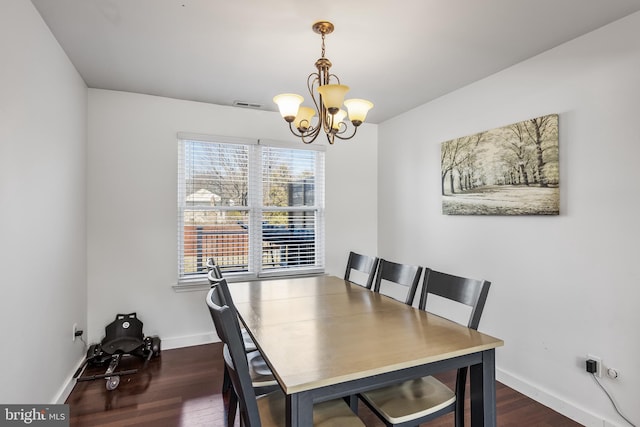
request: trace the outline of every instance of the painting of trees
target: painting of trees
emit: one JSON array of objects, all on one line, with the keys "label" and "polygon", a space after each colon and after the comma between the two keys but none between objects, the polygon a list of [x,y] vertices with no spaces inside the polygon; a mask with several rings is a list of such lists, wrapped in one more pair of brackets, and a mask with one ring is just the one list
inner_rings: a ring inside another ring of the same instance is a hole
[{"label": "painting of trees", "polygon": [[441,148],[441,188],[443,213],[451,215],[559,215],[558,122],[558,115],[553,114],[526,120],[499,128],[443,142]]},{"label": "painting of trees", "polygon": [[471,187],[474,181],[469,178],[472,174],[476,157],[476,149],[482,139],[483,133],[456,139],[443,144],[441,155],[441,163],[442,167],[441,182],[442,194],[445,194],[446,179],[449,178],[448,184],[451,193],[455,193],[454,181],[457,175],[460,190]]}]

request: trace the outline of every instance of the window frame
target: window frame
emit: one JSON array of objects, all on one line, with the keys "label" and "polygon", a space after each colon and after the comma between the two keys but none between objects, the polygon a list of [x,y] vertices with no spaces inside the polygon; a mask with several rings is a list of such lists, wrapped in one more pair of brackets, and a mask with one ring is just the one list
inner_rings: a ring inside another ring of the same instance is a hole
[{"label": "window frame", "polygon": [[[188,168],[185,157],[185,144],[189,141],[220,144],[231,144],[246,145],[248,149],[248,187],[247,206],[221,206],[203,209],[209,211],[235,211],[244,210],[248,211],[248,238],[249,242],[247,271],[225,273],[225,277],[230,281],[243,281],[267,278],[325,274],[325,197],[324,193],[325,183],[325,146],[296,146],[280,141],[207,135],[179,132],[178,137],[177,204],[177,280],[176,290],[208,284],[206,272],[185,274],[184,270],[185,250],[184,240],[185,212],[189,207],[186,201],[186,177]],[[262,182],[263,152],[270,147],[289,150],[309,150],[317,152],[315,163],[313,206],[294,206],[276,207],[264,205]],[[263,241],[263,213],[272,211],[301,212],[315,212],[314,243],[314,257],[315,261],[313,266],[277,268],[270,270],[264,270],[262,261]]]}]

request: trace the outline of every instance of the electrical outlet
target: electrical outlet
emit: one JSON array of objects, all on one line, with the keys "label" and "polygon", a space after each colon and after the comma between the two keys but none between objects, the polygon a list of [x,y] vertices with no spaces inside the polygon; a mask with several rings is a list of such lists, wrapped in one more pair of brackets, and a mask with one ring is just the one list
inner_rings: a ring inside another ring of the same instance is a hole
[{"label": "electrical outlet", "polygon": [[619,373],[616,369],[612,368],[608,368],[607,371],[607,375],[612,379],[616,379],[619,377]]},{"label": "electrical outlet", "polygon": [[74,323],[72,327],[72,340],[75,341],[77,336],[76,335],[77,329],[78,331],[78,327],[77,323]]},{"label": "electrical outlet", "polygon": [[602,376],[602,359],[599,357],[588,354],[586,357],[586,361],[590,359],[596,362],[596,367],[597,365],[596,372],[593,373],[599,378],[603,377]]}]

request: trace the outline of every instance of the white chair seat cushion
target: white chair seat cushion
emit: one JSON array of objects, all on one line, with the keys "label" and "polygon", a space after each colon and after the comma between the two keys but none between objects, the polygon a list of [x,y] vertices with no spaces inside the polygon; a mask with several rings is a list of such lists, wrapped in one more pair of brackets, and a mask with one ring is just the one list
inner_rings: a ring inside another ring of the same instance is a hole
[{"label": "white chair seat cushion", "polygon": [[[343,399],[336,399],[329,401],[320,403],[313,405],[313,427],[365,427],[364,423],[351,410]],[[257,401],[262,427],[281,427],[285,426],[285,395],[280,390],[258,397]]]},{"label": "white chair seat cushion", "polygon": [[242,337],[245,349],[247,352],[251,352],[257,350],[257,347],[251,336],[249,334],[245,328],[241,329]]},{"label": "white chair seat cushion", "polygon": [[450,405],[456,401],[455,393],[448,387],[433,377],[429,376],[378,389],[361,394],[362,397],[378,410],[381,415],[391,423],[397,424],[419,418],[430,414]]},{"label": "white chair seat cushion", "polygon": [[[255,351],[253,352],[247,353],[247,360],[249,368],[249,372],[252,382],[253,387],[262,387],[276,385],[277,381],[259,351]],[[229,347],[225,344],[223,348],[223,354],[225,361],[228,365],[233,366],[228,348]]]},{"label": "white chair seat cushion", "polygon": [[247,354],[247,358],[249,366],[251,371],[255,373],[256,377],[268,377],[273,378],[272,372],[266,363],[263,357],[259,351],[254,351]]}]

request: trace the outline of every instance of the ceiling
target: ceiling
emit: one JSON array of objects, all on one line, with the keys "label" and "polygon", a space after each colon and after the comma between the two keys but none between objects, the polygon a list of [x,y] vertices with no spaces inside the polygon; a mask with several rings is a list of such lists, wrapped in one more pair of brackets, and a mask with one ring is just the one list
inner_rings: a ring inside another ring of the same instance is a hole
[{"label": "ceiling", "polygon": [[232,106],[235,101],[259,104],[261,109],[276,111],[272,96],[284,92],[300,93],[310,104],[306,86],[307,76],[315,70],[314,63],[321,55],[321,38],[310,29],[316,20],[328,20],[334,23],[335,31],[326,38],[326,56],[333,64],[332,70],[351,90],[347,97],[370,99],[375,105],[366,121],[379,123],[618,19],[640,10],[640,0],[360,0],[313,2],[304,0],[31,0],[89,87],[132,92]]}]

